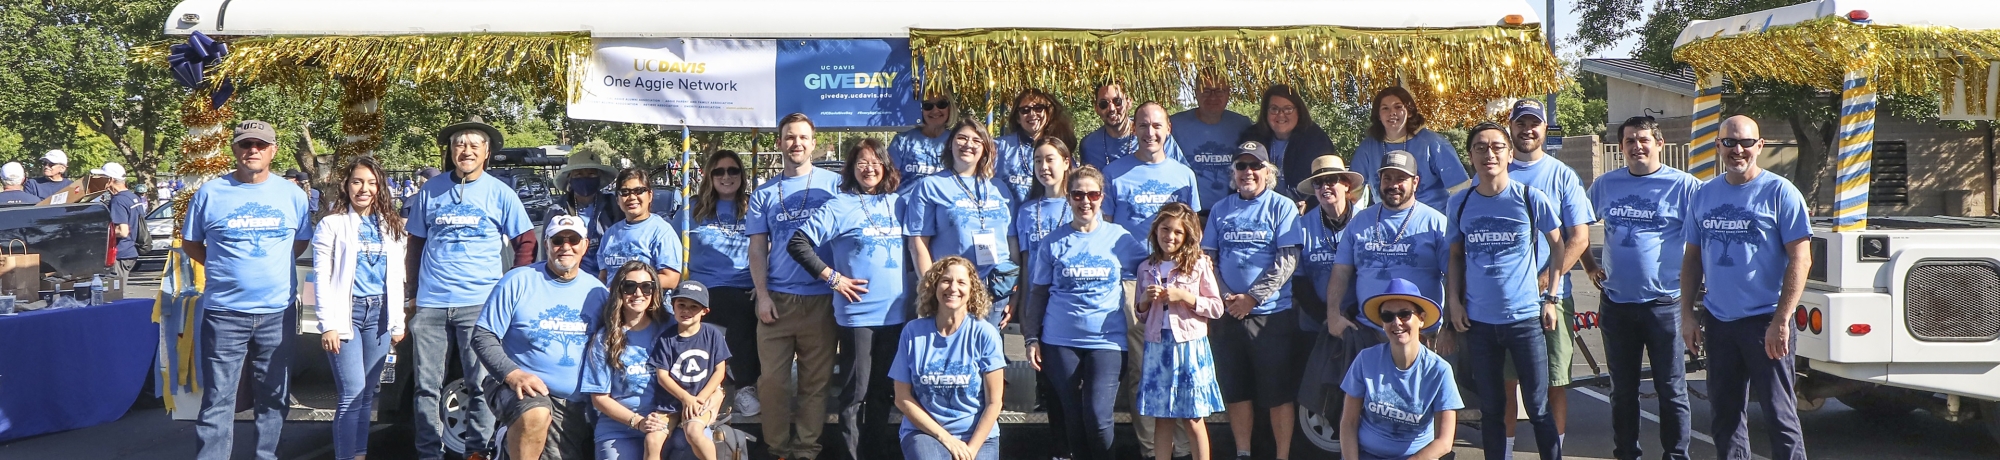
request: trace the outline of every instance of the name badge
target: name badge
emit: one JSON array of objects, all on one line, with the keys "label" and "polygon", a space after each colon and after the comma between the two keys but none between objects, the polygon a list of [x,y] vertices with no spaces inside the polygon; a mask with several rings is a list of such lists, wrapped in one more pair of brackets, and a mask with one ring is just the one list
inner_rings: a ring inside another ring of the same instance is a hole
[{"label": "name badge", "polygon": [[974,235],[973,240],[975,259],[975,263],[980,266],[990,266],[996,264],[999,258],[998,240],[996,234],[989,232],[985,232]]}]

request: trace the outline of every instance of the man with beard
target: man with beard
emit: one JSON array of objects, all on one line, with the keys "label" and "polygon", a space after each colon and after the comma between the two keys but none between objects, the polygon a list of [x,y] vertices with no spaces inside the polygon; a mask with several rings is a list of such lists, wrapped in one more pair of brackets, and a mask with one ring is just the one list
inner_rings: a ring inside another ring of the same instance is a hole
[{"label": "man with beard", "polygon": [[588,459],[593,430],[586,416],[590,406],[586,393],[578,391],[587,339],[609,294],[601,282],[581,270],[580,265],[589,244],[585,221],[578,216],[563,215],[552,218],[548,227],[548,261],[509,270],[493,289],[472,336],[479,363],[501,379],[492,389],[499,424],[505,427],[504,448],[509,459]]},{"label": "man with beard", "polygon": [[[1683,259],[1681,310],[1683,318],[1702,318],[1700,328],[1692,321],[1682,321],[1681,332],[1688,348],[1700,353],[1705,333],[1710,362],[1707,373],[1717,457],[1732,460],[1751,458],[1745,411],[1750,400],[1759,400],[1771,440],[1771,459],[1805,460],[1806,454],[1795,402],[1793,314],[1801,298],[1807,272],[1811,268],[1809,215],[1801,193],[1788,181],[1758,167],[1762,143],[1756,121],[1741,115],[1724,120],[1717,141],[1724,174],[1704,184],[1689,207],[1684,232],[1687,242]],[[1707,313],[1695,316],[1696,293]],[[1704,293],[1703,286],[1717,286]]]},{"label": "man with beard", "polygon": [[[1539,101],[1524,99],[1515,104],[1510,117],[1514,158],[1508,166],[1508,177],[1548,196],[1558,218],[1563,240],[1562,251],[1538,251],[1537,258],[1542,267],[1552,270],[1556,278],[1553,293],[1560,301],[1557,327],[1546,332],[1547,372],[1550,386],[1549,401],[1558,434],[1566,432],[1566,388],[1570,383],[1570,368],[1573,360],[1574,302],[1568,273],[1589,247],[1589,226],[1596,221],[1588,195],[1575,171],[1542,151],[1546,130],[1546,115]],[[1512,390],[1516,383],[1509,385],[1507,408],[1517,405],[1519,392]],[[1513,438],[1515,417],[1501,417],[1506,423],[1509,439]],[[1505,377],[1511,382],[1519,382],[1520,376],[1510,374]]]},{"label": "man with beard", "polygon": [[[1385,292],[1391,280],[1402,279],[1413,283],[1426,298],[1444,299],[1444,273],[1448,263],[1447,218],[1439,211],[1415,199],[1415,192],[1420,187],[1419,165],[1415,157],[1407,152],[1393,151],[1385,155],[1383,164],[1376,173],[1381,190],[1380,202],[1356,213],[1346,226],[1324,293],[1328,305],[1336,305],[1332,299],[1351,299],[1372,298]],[[1372,337],[1366,330],[1358,329],[1356,311],[1343,308],[1339,310],[1328,309],[1327,328],[1337,336],[1345,337],[1343,331],[1362,331],[1362,335]]]},{"label": "man with beard", "polygon": [[[408,284],[416,309],[407,322],[413,344],[416,387],[415,397],[417,457],[422,460],[436,460],[444,456],[441,393],[450,351],[457,347],[468,399],[464,447],[469,458],[488,451],[495,420],[480,383],[488,377],[471,348],[472,336],[483,307],[507,267],[531,264],[536,254],[532,223],[515,190],[484,172],[489,154],[505,146],[500,132],[476,117],[441,129],[437,137],[452,168],[448,176],[426,182],[409,203]],[[502,255],[512,238],[513,265],[506,265]]]},{"label": "man with beard", "polygon": [[1554,201],[1541,191],[1510,179],[1507,170],[1515,154],[1505,129],[1491,122],[1472,127],[1468,135],[1468,152],[1477,174],[1474,187],[1454,194],[1447,203],[1447,239],[1451,245],[1445,281],[1450,325],[1463,335],[1464,362],[1469,363],[1482,415],[1480,431],[1487,460],[1510,459],[1512,447],[1503,425],[1515,418],[1503,406],[1508,397],[1501,363],[1511,358],[1518,375],[1525,408],[1535,429],[1538,451],[1544,460],[1562,459],[1559,435],[1548,404],[1548,351],[1544,337],[1562,323],[1553,287],[1561,270],[1538,267],[1536,255],[1545,238],[1549,253],[1564,253]]},{"label": "man with beard", "polygon": [[[1107,82],[1099,85],[1095,92],[1094,108],[1102,123],[1100,128],[1088,134],[1079,141],[1078,155],[1082,165],[1089,165],[1108,172],[1111,164],[1118,159],[1133,155],[1138,150],[1139,142],[1132,119],[1127,113],[1133,101],[1123,93],[1121,82]],[[1186,164],[1179,147],[1169,138],[1163,148],[1166,155],[1177,163]]]}]

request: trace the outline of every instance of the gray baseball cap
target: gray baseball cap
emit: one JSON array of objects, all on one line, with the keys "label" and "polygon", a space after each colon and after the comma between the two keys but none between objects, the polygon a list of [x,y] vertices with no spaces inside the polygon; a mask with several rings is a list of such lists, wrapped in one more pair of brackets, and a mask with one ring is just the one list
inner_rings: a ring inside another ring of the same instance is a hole
[{"label": "gray baseball cap", "polygon": [[235,127],[231,145],[246,139],[257,139],[267,143],[276,144],[276,138],[275,131],[269,123],[258,120],[247,120],[240,123]]},{"label": "gray baseball cap", "polygon": [[1382,166],[1378,168],[1377,173],[1383,170],[1398,170],[1414,176],[1418,176],[1416,160],[1412,154],[1406,151],[1400,150],[1394,150],[1383,155]]}]

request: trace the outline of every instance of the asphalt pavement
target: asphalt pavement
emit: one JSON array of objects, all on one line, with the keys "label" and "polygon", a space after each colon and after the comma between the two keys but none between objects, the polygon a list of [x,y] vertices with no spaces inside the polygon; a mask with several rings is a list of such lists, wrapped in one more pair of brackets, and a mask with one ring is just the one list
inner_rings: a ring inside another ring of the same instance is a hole
[{"label": "asphalt pavement", "polygon": [[[1896,417],[1872,418],[1830,399],[1822,409],[1801,413],[1809,453],[1813,459],[1927,459],[1943,460],[2000,458],[2000,447],[1979,423],[1950,423],[1920,411]],[[156,400],[141,400],[120,420],[95,427],[22,439],[0,445],[0,460],[83,459],[187,459],[195,455],[194,423],[171,420]],[[1566,455],[1570,458],[1612,458],[1609,387],[1571,388]],[[287,422],[279,447],[279,460],[332,459],[330,425],[325,422]],[[1002,457],[1010,459],[1048,459],[1048,429],[1037,425],[1005,425],[1002,431]],[[408,423],[377,422],[374,426],[369,459],[385,460],[412,458],[413,437]],[[1717,459],[1709,428],[1711,420],[1703,373],[1690,375],[1690,386],[1698,396],[1693,401],[1695,440],[1691,443],[1690,456],[1697,459]],[[1640,440],[1648,458],[1658,458],[1657,405],[1648,382],[1642,386],[1645,419]],[[1460,425],[1454,454],[1461,459],[1484,458],[1476,427]],[[134,280],[127,297],[150,296],[149,288],[157,289],[158,260],[141,263],[146,275]],[[1770,456],[1760,410],[1750,411],[1752,447],[1759,460],[1767,460]],[[1228,458],[1233,452],[1226,423],[1209,425],[1216,458]],[[248,422],[237,423],[236,458],[253,458],[254,430]],[[1596,291],[1586,284],[1578,286],[1578,311],[1596,312]],[[1522,440],[1517,443],[1518,458],[1534,458],[1532,436],[1527,423],[1520,423]],[[1593,328],[1581,333],[1602,365],[1601,343]],[[1131,442],[1129,426],[1119,427],[1127,458],[1139,458]],[[1592,374],[1581,354],[1574,363],[1576,376]],[[742,428],[755,433],[755,426]]]}]

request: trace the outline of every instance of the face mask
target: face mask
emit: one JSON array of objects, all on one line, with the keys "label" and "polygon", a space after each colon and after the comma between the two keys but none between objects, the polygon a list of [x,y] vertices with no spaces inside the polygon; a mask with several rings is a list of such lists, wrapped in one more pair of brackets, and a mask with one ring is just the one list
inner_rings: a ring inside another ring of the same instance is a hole
[{"label": "face mask", "polygon": [[592,177],[581,177],[569,179],[569,191],[573,194],[596,194],[601,187],[600,178]]}]

